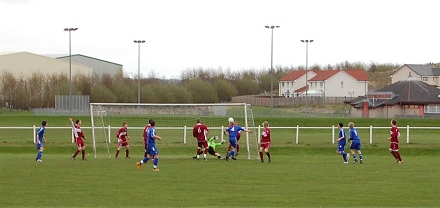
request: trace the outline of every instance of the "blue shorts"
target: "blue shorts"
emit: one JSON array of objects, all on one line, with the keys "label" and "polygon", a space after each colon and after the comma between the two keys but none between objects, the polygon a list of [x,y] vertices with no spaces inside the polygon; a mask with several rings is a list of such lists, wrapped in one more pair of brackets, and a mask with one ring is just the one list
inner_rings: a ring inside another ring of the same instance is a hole
[{"label": "blue shorts", "polygon": [[39,148],[44,147],[43,144],[37,144],[36,149],[41,149]]},{"label": "blue shorts", "polygon": [[159,154],[159,153],[156,147],[154,146],[150,147],[148,147],[146,153],[147,151],[147,154],[151,155],[149,156],[154,156]]},{"label": "blue shorts", "polygon": [[345,150],[345,145],[338,145],[337,150],[337,151],[341,152]]},{"label": "blue shorts", "polygon": [[234,137],[230,138],[229,137],[229,141],[230,145],[234,148],[237,148],[237,139]]},{"label": "blue shorts", "polygon": [[361,143],[359,142],[352,142],[350,146],[350,149],[353,150],[361,150]]}]

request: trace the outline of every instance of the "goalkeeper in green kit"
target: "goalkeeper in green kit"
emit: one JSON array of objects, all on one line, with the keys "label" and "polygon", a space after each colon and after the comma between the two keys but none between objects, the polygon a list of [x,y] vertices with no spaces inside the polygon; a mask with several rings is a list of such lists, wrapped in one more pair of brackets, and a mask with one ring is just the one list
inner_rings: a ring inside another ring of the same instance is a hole
[{"label": "goalkeeper in green kit", "polygon": [[225,141],[226,140],[223,140],[219,143],[214,142],[214,140],[218,139],[218,136],[214,136],[216,137],[210,137],[208,140],[208,153],[214,156],[218,156],[216,157],[221,160],[223,159],[220,154],[215,151],[215,149],[217,146],[221,146]]}]

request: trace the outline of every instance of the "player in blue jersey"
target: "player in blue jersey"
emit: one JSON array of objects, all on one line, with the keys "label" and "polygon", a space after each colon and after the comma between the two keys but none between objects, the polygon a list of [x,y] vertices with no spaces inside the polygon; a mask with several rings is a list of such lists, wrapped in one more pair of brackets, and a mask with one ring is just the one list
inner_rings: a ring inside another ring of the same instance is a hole
[{"label": "player in blue jersey", "polygon": [[225,136],[227,131],[229,134],[229,142],[232,148],[232,149],[228,154],[226,157],[226,160],[230,159],[228,158],[230,157],[234,160],[236,160],[235,155],[236,150],[237,146],[237,137],[240,131],[251,133],[253,132],[249,130],[247,130],[238,125],[235,125],[233,117],[228,119],[229,125],[229,127],[224,130],[224,132]]},{"label": "player in blue jersey", "polygon": [[354,160],[353,164],[354,164],[358,161],[356,155],[355,150],[357,150],[360,162],[361,165],[363,162],[361,148],[361,142],[357,131],[354,127],[354,123],[352,122],[351,121],[348,125],[350,130],[349,131],[349,140],[351,141],[350,150]]},{"label": "player in blue jersey", "polygon": [[156,121],[152,120],[150,122],[150,126],[147,130],[147,153],[150,157],[146,157],[138,162],[137,161],[137,166],[138,170],[140,170],[142,164],[147,162],[149,159],[153,160],[153,171],[155,171],[156,172],[160,170],[157,168],[159,157],[159,153],[156,147],[155,139],[156,141],[156,139],[160,141],[161,141],[161,137],[157,135],[156,136],[155,126],[155,122]]},{"label": "player in blue jersey", "polygon": [[42,162],[42,157],[44,149],[44,144],[46,141],[44,137],[45,129],[47,125],[47,121],[42,121],[42,125],[38,130],[36,134],[36,147],[39,151],[37,155],[36,160],[38,162]]},{"label": "player in blue jersey", "polygon": [[350,154],[345,153],[346,140],[346,136],[345,131],[343,128],[343,123],[339,123],[338,126],[339,132],[339,136],[337,140],[338,142],[338,146],[336,152],[336,153],[341,154],[345,164],[349,162],[348,161],[350,156]]}]

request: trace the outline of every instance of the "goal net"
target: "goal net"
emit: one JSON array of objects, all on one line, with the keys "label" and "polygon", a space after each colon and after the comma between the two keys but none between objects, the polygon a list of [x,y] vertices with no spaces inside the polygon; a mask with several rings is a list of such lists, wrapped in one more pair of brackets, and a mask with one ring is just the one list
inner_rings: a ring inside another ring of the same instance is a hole
[{"label": "goal net", "polygon": [[[228,135],[223,135],[223,130],[228,127],[228,118],[231,117],[241,126],[254,132],[254,133],[242,132],[239,144],[239,153],[238,158],[256,159],[258,156],[258,137],[255,126],[251,105],[243,103],[213,104],[155,104],[111,103],[90,103],[93,144],[95,158],[114,157],[118,143],[116,133],[122,126],[124,121],[128,123],[127,132],[130,138],[128,141],[130,149],[130,157],[135,158],[139,158],[143,157],[144,150],[143,143],[143,135],[144,129],[150,119],[153,119],[156,123],[156,134],[162,138],[162,141],[155,141],[161,158],[191,158],[197,153],[197,141],[192,134],[193,128],[196,124],[196,119],[200,118],[202,123],[206,125],[209,130],[207,137],[219,136],[217,142],[226,141],[222,146],[218,146],[215,150],[224,157],[227,152],[228,146]],[[125,148],[122,146],[120,157],[125,157]],[[214,159],[213,155],[207,158]]]}]

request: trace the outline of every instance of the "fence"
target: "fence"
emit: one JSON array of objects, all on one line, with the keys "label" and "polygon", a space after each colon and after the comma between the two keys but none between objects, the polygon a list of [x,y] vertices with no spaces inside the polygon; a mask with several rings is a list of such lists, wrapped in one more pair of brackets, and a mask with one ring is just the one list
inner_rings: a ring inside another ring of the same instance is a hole
[{"label": "fence", "polygon": [[[233,103],[247,103],[253,106],[261,106],[270,107],[271,96],[266,96],[248,95],[246,96],[237,96],[231,98]],[[291,97],[277,96],[273,96],[273,106],[276,107],[285,106],[306,105],[306,97]],[[308,97],[307,100],[309,105],[326,104],[344,104],[344,101],[351,99],[346,97]]]},{"label": "fence", "polygon": [[55,95],[55,108],[34,108],[33,111],[34,115],[70,115],[85,116],[90,115],[90,96],[88,95]]},{"label": "fence", "polygon": [[[300,143],[301,130],[324,130],[328,130],[329,134],[331,134],[331,143],[334,144],[337,138],[337,133],[338,128],[334,126],[330,127],[305,127],[296,126],[292,127],[270,127],[272,131],[279,129],[288,129],[295,130],[295,143],[298,144]],[[440,130],[440,127],[410,127],[409,125],[405,127],[400,127],[400,130],[406,131],[406,139],[406,143],[410,143],[411,130]],[[187,131],[192,131],[193,127],[184,126],[180,127],[157,127],[156,129],[160,130],[161,129],[165,130],[169,129],[174,130],[182,130],[183,136],[183,141],[185,145],[187,142]],[[39,127],[35,126],[29,127],[0,127],[0,130],[14,129],[33,130],[33,135],[28,135],[33,139],[35,144],[36,140],[36,132]],[[372,144],[373,142],[373,130],[380,129],[386,130],[391,128],[389,127],[374,127],[371,125],[368,127],[356,127],[356,129],[360,129],[369,130],[369,143]],[[222,132],[227,127],[221,126],[223,127],[211,127],[211,132],[220,131],[217,133],[221,133],[221,140],[224,136]],[[116,131],[121,127],[114,127],[108,126],[104,129],[109,133],[106,135],[114,135],[110,132],[113,130]],[[48,129],[61,129],[72,130],[72,127],[45,127]],[[255,128],[257,135],[261,135],[263,127],[259,126]],[[130,127],[130,129],[137,130],[143,130],[145,127]],[[74,143],[73,133],[71,136],[71,142]],[[93,127],[80,127],[83,129],[90,129]],[[111,138],[113,137],[109,136],[108,141],[110,144]],[[101,128],[103,127],[95,127],[95,129]],[[401,139],[405,138],[402,134]]]}]

